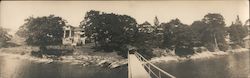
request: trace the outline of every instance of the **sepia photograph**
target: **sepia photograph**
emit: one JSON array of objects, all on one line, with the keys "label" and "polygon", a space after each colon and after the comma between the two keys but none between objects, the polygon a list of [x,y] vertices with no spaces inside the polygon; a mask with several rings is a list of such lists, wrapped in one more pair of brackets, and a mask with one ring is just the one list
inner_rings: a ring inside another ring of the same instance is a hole
[{"label": "sepia photograph", "polygon": [[4,0],[0,2],[0,78],[250,78],[250,33],[249,0],[175,0],[158,0],[154,1],[144,0],[96,0],[92,1],[88,0],[81,1],[77,0],[76,1],[64,0],[57,1],[27,0],[12,0],[10,1]]}]

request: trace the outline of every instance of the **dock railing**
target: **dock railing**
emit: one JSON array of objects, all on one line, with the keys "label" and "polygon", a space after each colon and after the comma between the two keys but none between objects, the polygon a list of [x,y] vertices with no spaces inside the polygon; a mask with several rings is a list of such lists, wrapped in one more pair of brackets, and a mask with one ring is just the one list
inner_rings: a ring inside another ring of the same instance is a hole
[{"label": "dock railing", "polygon": [[[153,64],[151,63],[145,58],[137,52],[134,53],[137,58],[142,62],[145,62],[143,63],[142,64],[147,71],[148,73],[151,77],[152,78],[176,78],[176,77],[159,68]],[[127,60],[132,60],[130,59],[129,59]]]},{"label": "dock railing", "polygon": [[128,78],[132,78],[132,76],[130,75],[132,75],[131,71],[131,67],[129,63],[130,62],[129,53],[130,52],[127,53],[128,59]]}]

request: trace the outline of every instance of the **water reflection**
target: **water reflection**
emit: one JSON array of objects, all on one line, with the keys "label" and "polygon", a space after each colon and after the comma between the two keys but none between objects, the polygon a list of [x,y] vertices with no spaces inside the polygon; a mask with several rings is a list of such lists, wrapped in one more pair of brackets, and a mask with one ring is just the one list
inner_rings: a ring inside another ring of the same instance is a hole
[{"label": "water reflection", "polygon": [[220,56],[208,59],[189,60],[180,62],[173,61],[166,63],[158,63],[157,65],[161,68],[165,70],[178,78],[248,78],[249,72],[249,52],[241,52],[243,53],[231,54],[224,56]]},{"label": "water reflection", "polygon": [[[229,74],[230,72],[230,77],[233,78],[247,78],[247,77],[249,74],[249,53],[247,54],[242,53],[240,54],[234,54],[234,56],[228,56],[227,62],[228,60],[228,67],[227,65],[228,69]],[[241,59],[244,58],[246,59]]]},{"label": "water reflection", "polygon": [[[90,66],[84,67],[80,65],[72,65],[65,63],[58,63],[56,62],[47,64],[43,63],[39,63],[31,61],[18,59],[16,58],[9,58],[2,56],[0,56],[0,78],[127,78],[127,68],[128,67],[124,66],[120,68],[112,69]],[[206,59],[188,60],[179,62],[175,61],[171,61],[166,63],[157,63],[156,65],[170,73],[178,78],[248,78],[249,70],[249,52],[241,52],[243,53],[231,54],[223,56],[213,57],[215,58]]]},{"label": "water reflection", "polygon": [[19,72],[20,69],[21,71],[22,65],[21,61],[20,61],[13,59],[5,60],[8,58],[0,58],[0,78],[16,78],[23,72]]}]

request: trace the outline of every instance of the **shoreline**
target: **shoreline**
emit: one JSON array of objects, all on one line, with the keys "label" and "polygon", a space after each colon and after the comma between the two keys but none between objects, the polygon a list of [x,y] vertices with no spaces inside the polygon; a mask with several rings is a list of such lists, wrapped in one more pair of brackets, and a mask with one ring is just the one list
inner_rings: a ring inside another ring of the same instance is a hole
[{"label": "shoreline", "polygon": [[157,57],[152,58],[150,61],[150,62],[154,63],[167,62],[171,61],[175,61],[179,62],[180,61],[191,60],[204,59],[208,59],[218,56],[225,56],[227,55],[236,53],[249,52],[250,50],[246,48],[238,48],[240,49],[236,49],[224,52],[223,51],[215,52],[211,52],[207,51],[199,53],[194,53],[196,54],[191,55],[188,57],[180,57],[176,55],[172,55]]},{"label": "shoreline", "polygon": [[[0,51],[0,56],[8,56],[8,58],[23,59],[33,61],[39,63],[44,63],[46,64],[54,62],[69,63],[73,65],[80,64],[78,65],[87,66],[97,66],[111,68],[116,68],[127,64],[128,62],[126,58],[121,58],[116,56],[118,55],[114,53],[115,52],[109,53],[106,54],[110,56],[100,56],[102,55],[96,56],[98,55],[81,54],[73,53],[73,55],[69,55],[61,56],[56,59],[50,58],[48,56],[44,56],[47,58],[41,58],[35,57],[30,55],[31,50],[33,50],[32,47],[29,47],[25,46],[26,48],[21,51],[17,52],[18,50],[19,49],[24,47],[19,47],[1,48]],[[172,55],[160,56],[151,58],[150,62],[155,63],[165,62],[172,61],[180,61],[201,59],[207,59],[212,58],[218,56],[224,56],[229,54],[230,53],[234,53],[245,52],[249,51],[249,49],[243,48],[238,48],[240,49],[236,49],[225,52],[221,51],[217,52],[210,52],[208,51],[199,53],[195,53],[195,54],[188,57],[180,57],[176,55]]]},{"label": "shoreline", "polygon": [[[78,64],[84,66],[97,66],[110,68],[114,68],[127,64],[127,59],[120,57],[114,52],[108,53],[101,53],[97,52],[91,53],[86,52],[84,53],[80,53],[77,51],[76,51],[71,55],[67,55],[56,57],[56,58],[50,55],[43,55],[43,57],[42,58],[36,57],[31,55],[31,51],[37,50],[38,49],[33,47],[27,46],[21,46],[19,47],[14,47],[4,48],[0,48],[0,56],[7,56],[8,58],[21,59],[29,60],[34,62],[41,63],[45,63],[45,64],[54,62],[67,63],[74,65]],[[94,55],[95,54],[97,55]]]}]

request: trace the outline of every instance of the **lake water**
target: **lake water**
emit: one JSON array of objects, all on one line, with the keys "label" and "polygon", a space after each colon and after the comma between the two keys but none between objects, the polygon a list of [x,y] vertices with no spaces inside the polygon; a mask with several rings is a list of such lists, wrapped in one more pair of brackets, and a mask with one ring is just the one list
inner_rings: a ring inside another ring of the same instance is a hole
[{"label": "lake water", "polygon": [[[47,64],[48,63],[39,63],[23,59],[9,58],[6,56],[0,56],[0,78],[127,78],[127,67],[125,66],[113,69],[103,68],[102,67],[90,66],[84,67],[80,65],[73,65],[66,63],[60,63],[56,62]],[[249,52],[242,52],[240,53],[227,55],[215,57],[208,59],[189,60],[176,62],[178,61],[173,61],[162,63],[156,63],[156,65],[170,73],[178,78],[248,78],[249,74]]]},{"label": "lake water", "polygon": [[1,56],[0,57],[0,78],[127,78],[127,69],[126,67],[122,67],[114,69],[111,69],[94,66],[90,66],[84,67],[80,65],[75,65],[64,63],[51,63],[47,64],[43,63],[39,63],[26,60],[14,59],[8,58]]},{"label": "lake water", "polygon": [[173,61],[162,63],[158,63],[157,66],[158,66],[166,71],[171,74],[177,77],[178,78],[250,78],[249,75],[250,75],[249,60],[249,52],[240,52],[242,53],[237,53],[233,54],[229,53],[229,55],[220,56],[214,57],[208,59],[204,59],[188,60],[179,62]]}]

